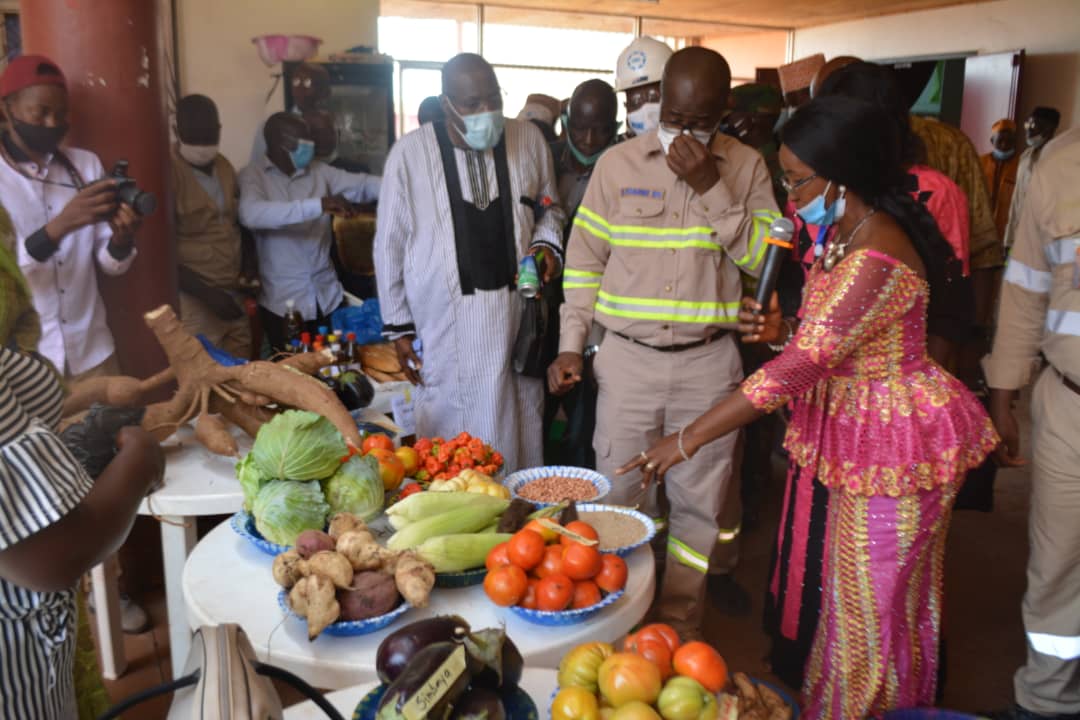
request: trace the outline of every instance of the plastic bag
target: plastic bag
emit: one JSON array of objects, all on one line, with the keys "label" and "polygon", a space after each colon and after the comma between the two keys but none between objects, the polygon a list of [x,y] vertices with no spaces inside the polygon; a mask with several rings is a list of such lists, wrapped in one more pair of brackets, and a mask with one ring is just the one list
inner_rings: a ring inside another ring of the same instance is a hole
[{"label": "plastic bag", "polygon": [[375,297],[364,301],[362,305],[339,308],[331,314],[334,329],[339,329],[347,333],[355,333],[357,342],[363,345],[382,342],[382,321],[379,304]]},{"label": "plastic bag", "polygon": [[64,444],[92,478],[98,477],[116,455],[115,438],[121,427],[140,424],[145,411],[143,407],[129,408],[111,407],[94,403],[82,420],[69,426],[60,433],[60,437]]}]

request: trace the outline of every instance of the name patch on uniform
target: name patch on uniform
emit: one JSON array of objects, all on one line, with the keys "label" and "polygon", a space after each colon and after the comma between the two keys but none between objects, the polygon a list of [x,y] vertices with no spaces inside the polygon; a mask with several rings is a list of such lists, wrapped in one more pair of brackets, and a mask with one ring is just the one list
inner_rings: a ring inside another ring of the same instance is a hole
[{"label": "name patch on uniform", "polygon": [[620,195],[623,197],[632,196],[656,199],[662,199],[664,194],[662,190],[653,190],[642,188],[633,188],[625,187],[620,189]]}]

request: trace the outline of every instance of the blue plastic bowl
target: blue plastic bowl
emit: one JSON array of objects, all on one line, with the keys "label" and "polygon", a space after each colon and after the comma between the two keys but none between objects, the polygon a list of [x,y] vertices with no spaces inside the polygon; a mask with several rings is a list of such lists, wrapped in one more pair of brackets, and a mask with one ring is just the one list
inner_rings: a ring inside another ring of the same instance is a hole
[{"label": "blue plastic bowl", "polygon": [[614,548],[602,552],[611,552],[623,557],[629,556],[635,550],[651,542],[657,531],[655,522],[645,514],[631,508],[621,506],[590,503],[580,503],[575,506],[578,513],[603,512],[614,512],[635,518],[645,527],[646,533],[641,539],[631,544]]},{"label": "blue plastic bowl", "polygon": [[[503,484],[509,489],[513,497],[520,497],[518,490],[526,484],[535,480],[555,476],[578,478],[589,481],[596,489],[596,496],[583,502],[595,502],[606,496],[611,490],[611,483],[605,476],[593,470],[585,468],[570,466],[546,466],[544,467],[532,468],[518,471],[509,475]],[[540,508],[552,506],[558,504],[533,501],[526,498],[521,498]]]},{"label": "blue plastic bowl", "polygon": [[482,584],[488,570],[484,567],[464,571],[437,573],[435,577],[435,587],[450,589],[464,588]]},{"label": "blue plastic bowl", "polygon": [[289,550],[292,546],[280,545],[269,541],[262,537],[255,525],[254,516],[244,511],[239,511],[230,518],[230,525],[237,534],[251,543],[258,549],[270,556],[274,557]]},{"label": "blue plastic bowl", "polygon": [[[376,617],[358,621],[340,621],[333,623],[323,630],[324,634],[343,637],[359,636],[373,633],[383,629],[393,623],[412,607],[409,603],[403,601],[399,606],[387,613]],[[287,600],[287,591],[281,590],[278,596],[278,603],[282,610],[295,619],[306,622],[289,607]]]},{"label": "blue plastic bowl", "polygon": [[[510,692],[505,693],[502,698],[502,702],[507,720],[539,720],[538,711],[534,702],[525,691],[519,687]],[[353,713],[352,720],[374,720],[380,703],[387,689],[388,685],[380,685],[368,693],[360,702]]]},{"label": "blue plastic bowl", "polygon": [[544,626],[559,627],[578,624],[590,619],[607,607],[618,601],[624,595],[624,590],[620,590],[604,597],[600,602],[585,608],[560,611],[544,611],[528,609],[518,606],[510,606],[509,610],[519,617],[531,623]]}]

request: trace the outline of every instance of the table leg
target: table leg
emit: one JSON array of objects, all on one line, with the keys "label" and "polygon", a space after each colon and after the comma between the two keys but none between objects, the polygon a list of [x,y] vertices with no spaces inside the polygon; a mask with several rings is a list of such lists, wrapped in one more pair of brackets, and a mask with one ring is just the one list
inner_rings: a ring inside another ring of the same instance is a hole
[{"label": "table leg", "polygon": [[172,677],[177,677],[182,672],[190,649],[191,635],[187,620],[182,587],[182,574],[187,557],[196,544],[196,517],[165,516],[161,525],[162,548],[169,631]]},{"label": "table leg", "polygon": [[126,665],[118,583],[119,567],[117,557],[113,555],[91,570],[91,576],[103,676],[109,680],[116,680],[126,671]]}]

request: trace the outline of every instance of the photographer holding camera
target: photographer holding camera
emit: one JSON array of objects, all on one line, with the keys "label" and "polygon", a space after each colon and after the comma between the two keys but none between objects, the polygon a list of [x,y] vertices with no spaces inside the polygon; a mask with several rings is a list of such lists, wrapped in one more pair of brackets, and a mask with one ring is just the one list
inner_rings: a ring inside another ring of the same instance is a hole
[{"label": "photographer holding camera", "polygon": [[[126,273],[135,258],[134,235],[141,222],[139,212],[152,211],[154,200],[123,175],[121,163],[108,178],[98,156],[86,150],[60,146],[68,128],[68,93],[64,75],[56,64],[40,55],[23,55],[12,60],[0,76],[0,102],[7,125],[0,138],[0,197],[12,221],[15,256],[40,317],[41,335],[38,350],[70,384],[85,378],[120,374],[113,339],[107,325],[105,306],[97,288],[96,269],[113,276]],[[125,632],[141,632],[149,625],[146,613],[122,593],[122,625]],[[121,592],[126,584],[121,576]]]}]

